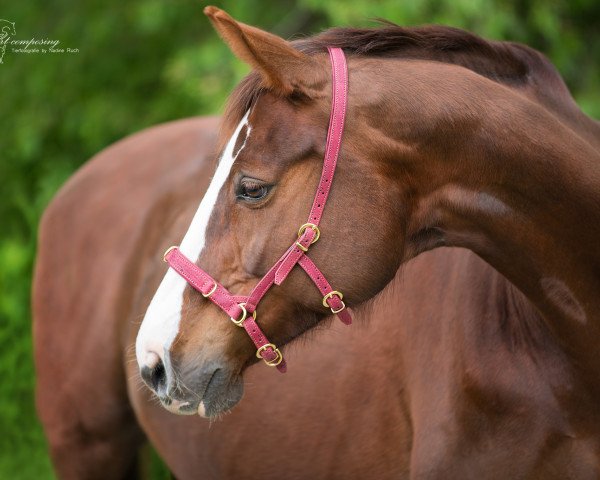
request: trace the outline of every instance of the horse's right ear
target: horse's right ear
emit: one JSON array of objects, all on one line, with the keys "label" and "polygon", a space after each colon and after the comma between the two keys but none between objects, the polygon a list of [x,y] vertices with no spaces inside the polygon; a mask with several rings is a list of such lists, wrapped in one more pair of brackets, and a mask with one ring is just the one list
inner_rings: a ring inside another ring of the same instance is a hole
[{"label": "horse's right ear", "polygon": [[237,57],[260,72],[265,87],[287,96],[293,92],[300,92],[310,97],[317,90],[322,87],[326,79],[323,70],[313,58],[294,49],[289,42],[277,36],[259,29],[236,21],[224,11],[212,6],[206,6],[204,11],[219,34]]}]

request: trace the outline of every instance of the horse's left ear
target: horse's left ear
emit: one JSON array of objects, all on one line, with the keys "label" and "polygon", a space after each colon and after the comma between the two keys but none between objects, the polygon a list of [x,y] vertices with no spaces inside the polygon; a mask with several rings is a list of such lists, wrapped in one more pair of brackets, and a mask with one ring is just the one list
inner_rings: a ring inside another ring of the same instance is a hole
[{"label": "horse's left ear", "polygon": [[212,6],[206,6],[204,11],[219,34],[237,57],[259,71],[266,87],[276,91],[281,94],[288,95],[294,92],[300,92],[310,97],[323,85],[326,78],[323,71],[315,59],[294,49],[288,42],[277,36],[254,27],[238,22],[222,10]]}]

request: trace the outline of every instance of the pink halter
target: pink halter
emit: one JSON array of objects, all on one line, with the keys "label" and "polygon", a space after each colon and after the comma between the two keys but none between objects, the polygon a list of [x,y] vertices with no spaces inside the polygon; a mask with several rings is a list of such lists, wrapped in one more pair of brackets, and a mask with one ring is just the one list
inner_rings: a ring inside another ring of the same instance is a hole
[{"label": "pink halter", "polygon": [[276,367],[283,374],[286,370],[286,363],[279,349],[268,340],[256,322],[256,309],[261,299],[273,285],[281,285],[296,264],[303,268],[323,296],[323,306],[338,316],[343,323],[350,324],[352,320],[343,301],[343,294],[333,289],[324,276],[306,254],[311,246],[320,238],[319,225],[331,186],[340,149],[347,102],[348,75],[344,52],[339,48],[328,47],[332,68],[332,105],[322,174],[307,222],[300,227],[297,239],[257,284],[248,296],[233,295],[207,273],[182,254],[178,247],[170,247],[165,253],[163,259],[193,287],[227,314],[235,325],[245,329],[257,348],[256,356],[264,360],[267,365]]}]

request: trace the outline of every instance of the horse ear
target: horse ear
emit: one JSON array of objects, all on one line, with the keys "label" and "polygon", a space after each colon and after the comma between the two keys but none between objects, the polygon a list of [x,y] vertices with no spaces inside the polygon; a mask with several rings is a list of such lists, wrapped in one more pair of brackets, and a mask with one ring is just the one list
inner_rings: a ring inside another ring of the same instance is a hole
[{"label": "horse ear", "polygon": [[286,96],[294,92],[300,92],[309,97],[324,81],[323,71],[315,59],[294,49],[289,42],[275,35],[245,24],[238,22],[225,12],[213,6],[206,6],[204,11],[219,34],[238,58],[247,63],[261,74],[265,86]]}]

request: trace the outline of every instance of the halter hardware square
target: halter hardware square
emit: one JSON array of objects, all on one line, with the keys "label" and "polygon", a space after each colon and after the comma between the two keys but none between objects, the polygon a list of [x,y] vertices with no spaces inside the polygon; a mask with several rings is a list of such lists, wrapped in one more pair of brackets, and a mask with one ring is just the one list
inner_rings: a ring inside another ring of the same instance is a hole
[{"label": "halter hardware square", "polygon": [[[268,366],[274,367],[279,365],[283,361],[283,357],[279,349],[275,345],[271,343],[266,344],[259,347],[256,353],[257,358],[262,358]],[[262,357],[261,353],[270,347],[276,355],[276,358],[272,360],[268,360]]]},{"label": "halter hardware square", "polygon": [[[242,311],[242,315],[240,319],[238,320],[237,320],[230,316],[230,320],[237,326],[243,328],[243,324],[244,320],[246,320],[248,313],[246,307],[245,308],[246,304],[247,303],[243,302],[238,304]],[[256,315],[257,317],[256,311],[253,311],[252,314],[253,319],[256,320]]]},{"label": "halter hardware square", "polygon": [[203,293],[201,293],[204,298],[208,298],[212,296],[218,287],[218,286],[217,282],[213,282],[213,286],[209,292],[205,294]]},{"label": "halter hardware square", "polygon": [[316,225],[312,223],[305,223],[299,228],[298,235],[298,239],[300,239],[306,230],[308,228],[312,229],[315,235],[309,244],[313,244],[317,242],[320,237],[320,230],[317,225]]}]

